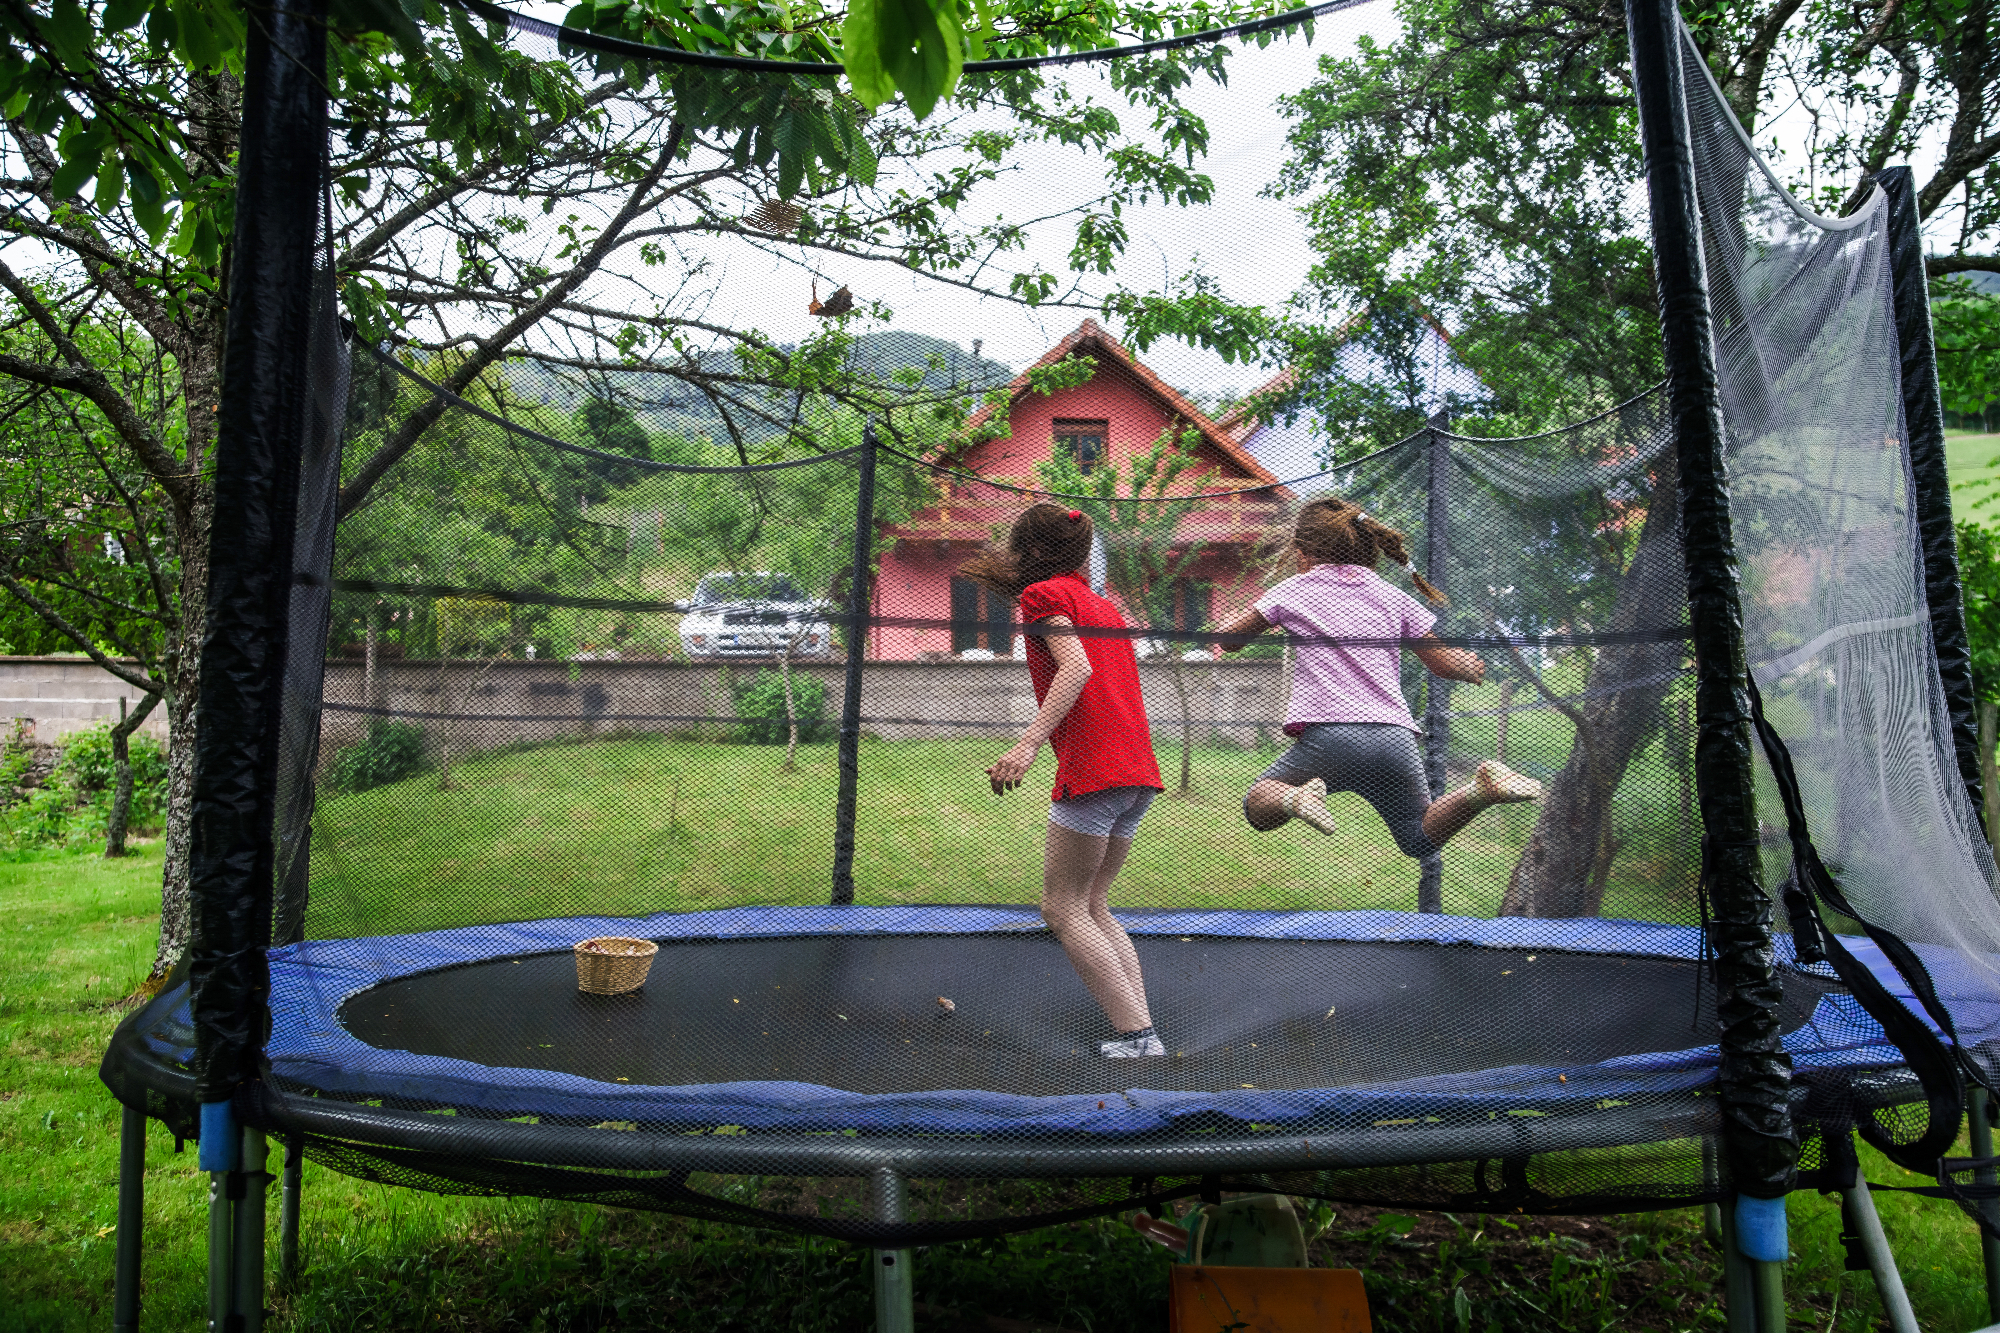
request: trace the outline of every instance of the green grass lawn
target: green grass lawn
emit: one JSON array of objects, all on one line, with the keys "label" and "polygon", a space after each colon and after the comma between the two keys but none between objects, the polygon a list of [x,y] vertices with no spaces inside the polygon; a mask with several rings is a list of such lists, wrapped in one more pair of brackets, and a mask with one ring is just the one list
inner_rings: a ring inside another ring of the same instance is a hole
[{"label": "green grass lawn", "polygon": [[[310,934],[342,936],[587,913],[622,915],[756,903],[825,902],[833,859],[837,756],[832,744],[802,746],[796,773],[780,772],[780,750],[641,735],[489,753],[454,763],[449,791],[430,773],[358,794],[322,797],[315,822]],[[1146,817],[1113,898],[1120,905],[1300,909],[1415,908],[1419,865],[1399,852],[1379,816],[1358,796],[1337,793],[1330,801],[1342,831],[1328,839],[1295,826],[1266,835],[1251,831],[1240,815],[1241,796],[1278,751],[1197,746],[1189,792],[1178,792],[1179,749],[1161,743],[1159,758],[1170,789]],[[872,741],[861,747],[855,878],[860,902],[1033,903],[1037,898],[1052,760],[1046,754],[1021,791],[996,798],[982,774],[1004,746],[991,740]],[[1662,762],[1657,738],[1631,766],[1620,806],[1659,836],[1631,839],[1611,871],[1605,915],[1692,921],[1694,848],[1679,837],[1679,778]],[[1444,910],[1458,915],[1493,916],[1537,813],[1531,805],[1486,811],[1445,850]],[[1515,715],[1508,758],[1528,770],[1553,771],[1569,750],[1569,723],[1549,712]],[[1469,719],[1456,734],[1462,752],[1491,752],[1491,719]],[[1475,708],[1491,688],[1457,700]]]},{"label": "green grass lawn", "polygon": [[[871,1300],[863,1257],[849,1246],[569,1204],[448,1198],[364,1184],[308,1164],[302,1243],[309,1272],[301,1289],[274,1295],[275,1329],[326,1330],[683,1328],[799,1331],[865,1328]],[[158,848],[121,863],[80,855],[0,864],[0,1164],[0,1332],[101,1329],[109,1318],[118,1110],[94,1075],[105,1041],[150,962],[157,933]],[[1600,1221],[1391,1216],[1340,1205],[1316,1248],[1319,1260],[1367,1269],[1377,1328],[1387,1333],[1458,1333],[1449,1293],[1463,1279],[1480,1329],[1719,1329],[1714,1283],[1718,1267],[1689,1211]],[[915,1272],[918,1300],[1089,1330],[1155,1330],[1163,1326],[1164,1256],[1109,1220],[924,1251]],[[156,1126],[148,1150],[146,1326],[158,1330],[201,1326],[205,1182]],[[1925,1328],[1964,1331],[1987,1323],[1974,1229],[1949,1204],[1884,1193],[1879,1202]],[[1793,1196],[1793,1327],[1843,1331],[1877,1328],[1879,1308],[1866,1275],[1842,1275],[1837,1205],[1806,1193]],[[580,835],[534,850],[501,810],[474,817],[443,803],[401,825],[413,849],[467,848],[466,829],[507,854],[506,876],[464,875],[459,888],[469,893],[514,875],[581,888],[593,840]],[[862,861],[871,893],[937,893],[921,862],[958,852],[909,842],[872,846]],[[505,791],[506,764],[551,763],[568,773],[662,756],[635,743],[588,747],[591,757],[547,751],[495,758],[494,791]],[[1028,800],[975,806],[996,842],[1031,833],[1041,810]],[[751,754],[769,770],[773,754],[712,746],[711,771],[676,753],[673,762],[718,779]],[[1198,828],[1197,811],[1233,816],[1221,792],[1168,812]],[[966,898],[1019,884],[1011,868],[959,886]],[[1864,1148],[1869,1174],[1879,1183],[1918,1183]],[[745,860],[784,841],[732,844],[746,883],[761,873]],[[635,871],[619,888],[634,909],[656,888]],[[987,752],[942,746],[910,771]],[[363,817],[365,799],[328,805],[328,820]],[[685,854],[669,837],[648,875]],[[816,754],[801,787],[831,781]],[[477,916],[445,895],[426,904]],[[879,765],[873,801],[891,805]],[[800,901],[819,891],[801,880]]]},{"label": "green grass lawn", "polygon": [[2000,494],[1993,483],[2000,483],[2000,468],[1993,467],[1994,460],[2000,457],[2000,434],[1984,434],[1962,431],[1948,431],[1946,445],[1948,473],[1950,478],[1955,518],[1974,518],[1991,525],[2000,519],[1991,506],[1975,509],[1979,502]]}]

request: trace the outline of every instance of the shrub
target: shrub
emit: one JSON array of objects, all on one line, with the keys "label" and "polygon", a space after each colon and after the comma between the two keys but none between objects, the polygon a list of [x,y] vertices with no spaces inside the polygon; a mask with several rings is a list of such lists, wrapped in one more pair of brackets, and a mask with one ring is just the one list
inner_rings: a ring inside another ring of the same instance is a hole
[{"label": "shrub", "polygon": [[[103,841],[117,781],[109,723],[74,732],[63,742],[56,764],[44,780],[0,815],[0,839],[13,848],[85,847]],[[134,782],[127,828],[135,832],[156,830],[163,824],[167,795],[167,759],[164,747],[155,738],[141,733],[130,736],[128,744]],[[0,760],[0,796],[9,797],[32,768],[33,748],[9,741]]]},{"label": "shrub", "polygon": [[[789,735],[783,675],[777,671],[763,668],[753,680],[733,679],[730,686],[740,739],[755,744],[786,744]],[[827,699],[824,685],[818,678],[799,671],[792,674],[792,691],[801,744],[822,740],[831,735],[833,726],[823,718]]]},{"label": "shrub", "polygon": [[348,792],[359,792],[402,780],[428,768],[425,732],[418,726],[379,718],[373,723],[365,740],[339,750],[327,767],[323,781],[331,789]]}]

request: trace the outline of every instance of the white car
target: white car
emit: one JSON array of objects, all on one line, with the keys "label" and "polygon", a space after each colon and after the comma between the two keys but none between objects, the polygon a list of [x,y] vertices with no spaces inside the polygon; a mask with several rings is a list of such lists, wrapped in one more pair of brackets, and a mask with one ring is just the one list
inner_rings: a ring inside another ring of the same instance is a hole
[{"label": "white car", "polygon": [[722,571],[702,577],[689,601],[679,631],[683,651],[692,659],[773,659],[782,654],[789,640],[793,658],[829,658],[833,650],[832,604],[807,597],[792,577],[783,573]]}]

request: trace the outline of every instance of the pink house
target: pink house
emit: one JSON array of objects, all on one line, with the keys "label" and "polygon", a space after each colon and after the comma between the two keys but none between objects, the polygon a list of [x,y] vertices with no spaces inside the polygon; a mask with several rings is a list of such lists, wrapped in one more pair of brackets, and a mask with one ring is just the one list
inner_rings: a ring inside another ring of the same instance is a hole
[{"label": "pink house", "polygon": [[[1287,496],[1271,474],[1230,434],[1148,368],[1093,320],[1088,319],[1038,361],[1037,369],[1073,355],[1093,360],[1096,370],[1084,384],[1045,395],[1031,391],[1026,372],[1009,385],[1008,435],[961,446],[939,462],[973,477],[1033,489],[1041,485],[1035,470],[1058,450],[1070,452],[1087,469],[1107,461],[1115,465],[1149,449],[1167,429],[1197,431],[1196,462],[1178,478],[1174,493],[1237,492],[1201,502],[1177,525],[1175,551],[1187,559],[1166,598],[1175,629],[1199,629],[1245,603],[1261,581],[1254,551],[1268,535]],[[1010,524],[1032,496],[946,479],[940,503],[887,530],[895,541],[882,560],[874,598],[878,622],[869,655],[889,659],[941,659],[970,653],[1009,656],[1015,651],[1012,604],[954,576],[959,565]],[[968,424],[974,431],[994,415],[984,408]],[[1125,610],[1135,624],[1148,619]]]}]

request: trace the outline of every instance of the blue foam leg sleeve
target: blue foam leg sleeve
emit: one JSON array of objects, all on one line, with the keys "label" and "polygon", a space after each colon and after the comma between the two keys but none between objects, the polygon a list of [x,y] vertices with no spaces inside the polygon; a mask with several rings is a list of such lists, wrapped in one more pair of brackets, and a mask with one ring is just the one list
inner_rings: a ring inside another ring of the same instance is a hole
[{"label": "blue foam leg sleeve", "polygon": [[208,1172],[238,1170],[240,1158],[240,1139],[231,1101],[225,1101],[200,1104],[199,1116],[198,1169]]},{"label": "blue foam leg sleeve", "polygon": [[1736,1248],[1747,1258],[1767,1262],[1785,1262],[1789,1257],[1789,1240],[1785,1198],[1761,1199],[1739,1194],[1735,1204]]}]

